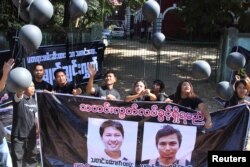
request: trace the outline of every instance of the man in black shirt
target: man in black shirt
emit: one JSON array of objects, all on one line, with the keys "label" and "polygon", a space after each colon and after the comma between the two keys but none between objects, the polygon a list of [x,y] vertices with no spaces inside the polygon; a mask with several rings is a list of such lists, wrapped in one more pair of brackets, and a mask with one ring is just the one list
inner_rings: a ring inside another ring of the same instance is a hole
[{"label": "man in black shirt", "polygon": [[92,65],[90,65],[89,68],[90,77],[86,88],[88,93],[97,97],[100,97],[109,100],[120,100],[120,96],[119,92],[115,89],[114,90],[114,85],[117,80],[115,75],[114,72],[110,71],[106,72],[104,76],[104,79],[105,85],[100,87],[94,87],[94,83],[93,85],[95,75],[96,73],[95,67]]},{"label": "man in black shirt", "polygon": [[[0,120],[0,166],[12,167],[11,157],[10,154],[8,146],[6,140],[5,135],[5,131],[2,123]],[[0,82],[0,91],[2,91],[5,87],[5,86],[7,79],[9,71],[11,70],[14,65],[14,59],[9,59],[8,61],[4,63],[3,68],[2,76]]]},{"label": "man in black shirt", "polygon": [[58,69],[54,72],[55,82],[56,80],[56,85],[54,85],[53,90],[57,93],[66,93],[76,95],[80,95],[82,92],[82,90],[79,86],[78,88],[73,84],[68,82],[67,79],[66,73],[64,69]]},{"label": "man in black shirt", "polygon": [[45,90],[52,91],[52,85],[47,82],[43,80],[44,72],[45,74],[44,66],[42,64],[38,63],[39,64],[36,64],[34,68],[33,73],[34,76],[33,81],[35,85],[35,89]]},{"label": "man in black shirt", "polygon": [[36,158],[38,151],[36,147],[36,138],[38,131],[37,107],[36,101],[33,97],[35,90],[33,81],[30,86],[31,87],[29,87],[23,91],[17,92],[14,97],[13,104],[13,119],[11,137],[11,151],[13,167],[23,167],[21,166],[37,167],[37,160]]},{"label": "man in black shirt", "polygon": [[156,79],[158,80],[154,80],[153,83],[153,85],[151,91],[152,93],[156,95],[157,99],[156,101],[165,101],[168,97],[168,95],[164,92],[163,91],[165,87],[165,85],[163,81]]}]

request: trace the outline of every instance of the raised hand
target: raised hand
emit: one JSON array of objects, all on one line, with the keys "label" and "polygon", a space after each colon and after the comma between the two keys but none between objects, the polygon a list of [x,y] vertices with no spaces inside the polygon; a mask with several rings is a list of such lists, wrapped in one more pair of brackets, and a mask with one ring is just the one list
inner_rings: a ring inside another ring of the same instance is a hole
[{"label": "raised hand", "polygon": [[90,76],[95,76],[96,72],[97,72],[93,64],[89,64],[89,67],[88,68]]},{"label": "raised hand", "polygon": [[8,74],[9,72],[13,67],[15,63],[14,64],[14,59],[13,58],[9,59],[6,63],[5,61],[3,68],[3,72],[4,74]]}]

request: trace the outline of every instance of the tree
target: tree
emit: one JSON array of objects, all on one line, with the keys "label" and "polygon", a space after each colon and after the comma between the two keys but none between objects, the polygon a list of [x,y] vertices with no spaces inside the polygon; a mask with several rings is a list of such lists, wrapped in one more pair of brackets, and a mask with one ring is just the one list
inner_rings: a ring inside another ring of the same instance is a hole
[{"label": "tree", "polygon": [[[78,18],[79,24],[79,29],[85,29],[89,27],[95,23],[103,22],[103,17],[112,15],[114,12],[116,7],[109,3],[108,0],[86,0],[88,6],[88,10],[86,14]],[[54,7],[54,14],[52,18],[48,24],[38,26],[42,29],[48,29],[52,31],[60,29],[70,29],[75,27],[76,20],[71,20],[69,10],[70,4],[70,0],[50,0]],[[22,19],[18,18],[19,14],[20,14],[15,6],[13,5],[11,0],[1,0],[0,5],[0,31],[6,31],[13,28],[18,30],[22,25],[27,24]],[[123,7],[130,6],[132,10],[134,10],[141,6],[145,0],[124,0]]]},{"label": "tree", "polygon": [[182,18],[186,25],[187,30],[194,31],[193,33],[200,34],[204,34],[209,33],[211,34],[220,32],[223,28],[233,26],[237,26],[234,23],[235,18],[242,16],[244,13],[244,9],[242,6],[242,0],[201,0],[203,1],[197,0],[181,0],[178,2],[178,6],[181,6],[182,10],[180,13],[181,18]]}]

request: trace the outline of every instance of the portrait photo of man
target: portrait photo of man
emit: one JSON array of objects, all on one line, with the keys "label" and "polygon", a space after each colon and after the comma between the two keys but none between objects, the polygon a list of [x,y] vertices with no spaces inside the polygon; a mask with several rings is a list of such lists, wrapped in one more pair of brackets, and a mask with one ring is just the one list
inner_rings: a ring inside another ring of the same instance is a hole
[{"label": "portrait photo of man", "polygon": [[[103,166],[107,167],[122,166],[135,166],[136,151],[137,133],[138,124],[137,122],[106,119],[89,118],[88,129],[88,138],[87,142],[88,152],[88,164],[95,166]],[[130,152],[126,151],[127,148],[130,148]]]},{"label": "portrait photo of man", "polygon": [[[196,131],[196,127],[178,125],[162,124],[156,123],[145,123],[144,128],[143,146],[142,153],[142,160],[141,164],[146,164],[150,166],[159,167],[167,166],[168,167],[191,167],[191,155],[194,148],[195,143]],[[150,129],[157,129],[153,136],[151,132],[151,139],[149,139],[149,133]],[[154,147],[151,152],[148,154],[149,147]],[[152,141],[153,145],[148,143]]]}]

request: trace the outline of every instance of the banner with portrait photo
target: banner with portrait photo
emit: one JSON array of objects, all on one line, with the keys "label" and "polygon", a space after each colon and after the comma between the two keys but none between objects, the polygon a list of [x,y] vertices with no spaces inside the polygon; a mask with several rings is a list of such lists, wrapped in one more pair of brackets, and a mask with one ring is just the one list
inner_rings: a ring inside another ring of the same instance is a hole
[{"label": "banner with portrait photo", "polygon": [[[128,166],[135,166],[136,148],[137,143],[136,142],[137,140],[138,122],[131,121],[127,121],[111,119],[89,118],[88,121],[88,138],[87,143],[88,159],[87,164],[94,166],[98,166],[103,164],[105,167]],[[117,158],[107,155],[114,150],[121,150],[121,157]],[[125,151],[129,148],[129,151]]]},{"label": "banner with portrait photo", "polygon": [[183,166],[196,167],[207,167],[207,161],[208,151],[219,150],[244,150],[248,131],[249,113],[249,109],[247,105],[241,105],[213,112],[211,115],[214,125],[211,129],[205,130],[204,128],[205,119],[202,113],[174,104],[151,102],[137,102],[133,103],[121,101],[108,101],[99,98],[83,96],[77,96],[58,94],[53,94],[38,92],[37,94],[41,135],[41,147],[44,167],[57,166],[73,167],[80,166],[98,166],[102,167],[111,166],[129,166],[133,167],[138,166],[150,166],[151,163],[160,164],[158,158],[162,152],[162,147],[175,147],[175,152],[170,154],[165,153],[166,157],[176,160],[172,163],[179,167]]}]

